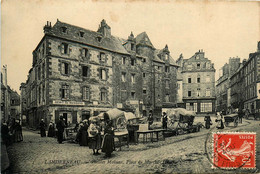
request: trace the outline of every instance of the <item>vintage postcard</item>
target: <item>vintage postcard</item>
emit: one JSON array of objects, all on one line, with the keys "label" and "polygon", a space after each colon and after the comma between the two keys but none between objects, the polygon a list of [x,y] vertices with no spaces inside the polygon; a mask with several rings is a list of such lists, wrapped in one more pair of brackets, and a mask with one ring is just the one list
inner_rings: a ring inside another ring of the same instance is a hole
[{"label": "vintage postcard", "polygon": [[260,173],[260,167],[260,58],[260,3],[255,1],[203,1],[124,0],[73,0],[1,0],[1,7],[1,173],[185,173]]}]

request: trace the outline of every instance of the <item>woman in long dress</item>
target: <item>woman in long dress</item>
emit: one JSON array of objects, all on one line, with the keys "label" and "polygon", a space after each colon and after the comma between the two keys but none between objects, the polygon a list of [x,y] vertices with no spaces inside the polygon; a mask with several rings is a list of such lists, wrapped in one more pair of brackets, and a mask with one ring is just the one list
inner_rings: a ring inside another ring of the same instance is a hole
[{"label": "woman in long dress", "polygon": [[224,129],[223,117],[222,114],[218,114],[217,117],[216,121],[217,123],[217,129]]},{"label": "woman in long dress", "polygon": [[[114,137],[114,131],[112,126],[112,122],[108,119],[105,120],[104,137],[102,143],[102,152],[105,152],[105,157],[111,157],[111,153],[115,150]],[[104,115],[104,118],[106,118],[105,114],[109,115],[106,112]]]},{"label": "woman in long dress", "polygon": [[84,120],[83,122],[83,126],[81,127],[80,134],[81,135],[80,140],[79,142],[80,146],[87,146],[88,144],[88,131],[87,133],[88,129],[89,126],[88,125],[88,120]]},{"label": "woman in long dress", "polygon": [[55,135],[55,131],[54,124],[51,122],[50,121],[48,132],[48,137],[54,137]]},{"label": "woman in long dress", "polygon": [[212,123],[211,119],[208,113],[206,117],[205,115],[204,122],[205,120],[205,125],[206,129],[210,129],[210,126]]},{"label": "woman in long dress", "polygon": [[44,121],[43,120],[42,118],[40,124],[40,129],[41,137],[46,137],[46,130],[45,129],[46,125]]},{"label": "woman in long dress", "polygon": [[89,141],[89,148],[92,149],[93,149],[93,155],[99,155],[100,153],[98,152],[101,147],[101,139],[100,126],[98,125],[98,121],[93,119],[92,121],[91,119],[91,123],[88,129]]}]

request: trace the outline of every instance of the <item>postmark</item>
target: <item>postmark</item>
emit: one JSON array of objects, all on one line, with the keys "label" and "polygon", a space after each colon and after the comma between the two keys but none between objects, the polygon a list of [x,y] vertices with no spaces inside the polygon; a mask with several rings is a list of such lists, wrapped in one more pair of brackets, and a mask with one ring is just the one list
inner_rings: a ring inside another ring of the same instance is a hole
[{"label": "postmark", "polygon": [[234,132],[216,132],[218,133],[213,133],[212,162],[212,168],[232,169],[241,168],[250,169],[254,169],[255,167],[255,157],[256,137],[256,133]]}]

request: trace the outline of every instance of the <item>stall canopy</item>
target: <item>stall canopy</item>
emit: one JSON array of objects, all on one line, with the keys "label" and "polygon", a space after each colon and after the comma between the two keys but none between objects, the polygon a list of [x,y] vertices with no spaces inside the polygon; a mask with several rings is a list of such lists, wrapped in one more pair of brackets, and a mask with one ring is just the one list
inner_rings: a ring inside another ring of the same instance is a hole
[{"label": "stall canopy", "polygon": [[131,112],[124,112],[124,113],[126,120],[138,119],[137,118],[132,112]]},{"label": "stall canopy", "polygon": [[108,111],[107,112],[109,116],[110,120],[113,120],[118,118],[124,116],[124,112],[116,108],[114,108]]},{"label": "stall canopy", "polygon": [[172,120],[179,120],[181,115],[184,116],[189,116],[187,117],[191,116],[195,116],[197,114],[193,111],[189,111],[183,108],[173,108],[175,109],[170,109],[166,111],[167,116]]}]

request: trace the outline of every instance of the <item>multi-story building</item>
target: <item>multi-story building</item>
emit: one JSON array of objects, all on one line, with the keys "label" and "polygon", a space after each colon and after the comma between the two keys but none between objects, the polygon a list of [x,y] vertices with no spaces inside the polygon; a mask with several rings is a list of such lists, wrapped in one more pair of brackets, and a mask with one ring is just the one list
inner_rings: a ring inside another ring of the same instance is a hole
[{"label": "multi-story building", "polygon": [[58,20],[53,27],[49,21],[44,27],[45,34],[33,52],[33,63],[31,68],[25,85],[26,107],[29,124],[31,127],[39,125],[40,119],[44,119],[47,123],[51,120],[56,122],[60,115],[64,117],[67,123],[72,123],[89,118],[92,115],[98,115],[99,113],[115,107],[125,110],[132,110],[138,115],[147,115],[148,111],[153,110],[158,117],[163,107],[171,107],[176,105],[176,82],[177,66],[171,57],[167,45],[163,49],[159,50],[154,47],[145,31],[135,37],[132,32],[127,40],[111,35],[111,28],[103,19],[97,31],[97,32],[71,25]]},{"label": "multi-story building", "polygon": [[230,80],[230,76],[232,76],[240,66],[240,58],[236,57],[237,58],[229,58],[229,62],[227,65],[227,63],[221,68],[220,72],[220,76],[216,83],[216,111],[228,111],[231,105],[231,97]]},{"label": "multi-story building", "polygon": [[208,112],[211,113],[215,112],[215,71],[214,64],[207,58],[205,58],[205,54],[202,50],[197,51],[192,57],[188,59],[184,59],[181,57],[177,60],[177,64],[181,66],[183,94],[183,101],[185,105],[186,109],[195,111],[197,113],[204,113]]},{"label": "multi-story building", "polygon": [[245,94],[243,90],[244,90],[244,76],[243,65],[245,65],[246,61],[247,60],[243,60],[243,61],[240,65],[240,66],[235,73],[230,76],[230,87],[231,91],[230,95],[231,101],[231,108],[234,109],[239,108],[243,108],[243,102],[245,98]]},{"label": "multi-story building", "polygon": [[7,83],[7,67],[5,64],[2,68],[1,75],[1,120],[4,122],[10,122],[12,118],[17,119],[21,119],[20,114],[20,96],[17,92],[10,88],[10,87]]},{"label": "multi-story building", "polygon": [[255,113],[259,114],[260,112],[260,42],[258,42],[258,48],[257,52],[254,53],[250,53],[249,56],[248,60],[244,60],[239,69],[230,77],[231,85],[231,103],[234,108],[241,108],[248,109],[251,113]]},{"label": "multi-story building", "polygon": [[21,116],[23,125],[24,125],[29,122],[28,117],[25,115],[27,115],[26,104],[27,100],[26,95],[26,85],[25,83],[21,83],[20,88],[20,93],[21,91],[20,96],[20,102]]},{"label": "multi-story building", "polygon": [[260,42],[258,42],[258,48],[257,52],[248,54],[250,55],[246,63],[244,64],[243,68],[244,80],[243,82],[244,86],[244,108],[250,109],[249,110],[250,112],[255,113],[255,112],[260,113],[260,67]]}]

